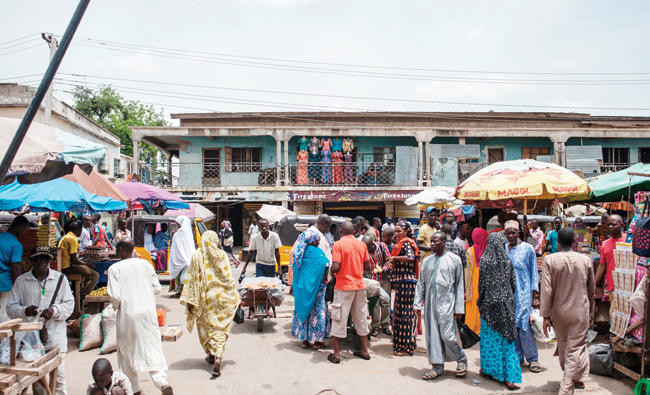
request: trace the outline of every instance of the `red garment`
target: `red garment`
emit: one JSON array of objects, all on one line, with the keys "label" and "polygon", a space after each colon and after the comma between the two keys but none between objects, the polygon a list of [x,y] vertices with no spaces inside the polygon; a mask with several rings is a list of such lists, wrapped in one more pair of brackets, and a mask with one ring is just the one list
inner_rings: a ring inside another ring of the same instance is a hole
[{"label": "red garment", "polygon": [[412,238],[404,237],[399,241],[395,244],[391,252],[391,256],[399,256],[402,249],[404,243],[407,241],[410,243],[414,250],[415,260],[415,270],[416,280],[419,276],[420,269],[419,264],[419,249],[416,242]]},{"label": "red garment", "polygon": [[489,232],[488,231],[488,235],[496,232],[500,232],[504,231],[504,228],[497,228],[499,229],[495,229]]},{"label": "red garment", "polygon": [[480,261],[482,255],[485,250],[487,245],[487,241],[488,233],[484,229],[480,228],[476,228],[472,231],[472,235],[471,235],[473,243],[475,259],[475,263],[478,268]]},{"label": "red garment", "polygon": [[340,151],[336,151],[331,154],[333,165],[332,163],[333,173],[333,184],[342,184],[346,181],[344,180],[343,161],[343,155]]},{"label": "red garment", "polygon": [[107,246],[107,240],[106,236],[105,231],[102,225],[95,225],[90,228],[91,236],[93,242],[93,246],[97,247],[106,248]]},{"label": "red garment", "polygon": [[625,234],[620,238],[616,239],[612,238],[608,239],[602,244],[601,255],[601,264],[606,264],[606,274],[605,283],[607,290],[611,293],[614,289],[613,274],[612,274],[615,268],[614,256],[613,252],[616,247],[616,242],[625,242],[626,240]]}]

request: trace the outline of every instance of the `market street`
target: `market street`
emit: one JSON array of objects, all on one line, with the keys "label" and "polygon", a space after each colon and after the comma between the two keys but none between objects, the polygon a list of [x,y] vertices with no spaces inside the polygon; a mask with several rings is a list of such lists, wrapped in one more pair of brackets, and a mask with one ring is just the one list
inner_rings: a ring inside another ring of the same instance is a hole
[{"label": "market street", "polygon": [[[365,361],[352,356],[351,344],[345,344],[341,365],[332,365],[326,358],[332,347],[318,351],[302,349],[298,340],[290,335],[293,298],[285,292],[285,299],[278,311],[279,318],[265,320],[263,333],[256,332],[256,322],[251,319],[240,325],[234,323],[231,335],[226,346],[222,376],[216,379],[211,378],[196,332],[190,334],[185,330],[182,337],[175,343],[162,343],[169,368],[169,380],[178,394],[236,393],[245,394],[259,393],[270,394],[354,394],[367,393],[384,394],[413,393],[478,394],[509,393],[502,384],[491,381],[479,375],[479,344],[466,351],[468,358],[468,373],[466,378],[458,379],[453,376],[454,363],[447,363],[445,375],[433,382],[424,382],[421,377],[428,367],[422,335],[418,337],[418,347],[413,357],[396,357],[392,355],[391,339],[382,333],[370,343],[371,361]],[[519,393],[557,393],[562,375],[557,358],[552,356],[555,347],[538,344],[543,373],[535,374],[522,368],[523,382]],[[81,352],[77,351],[78,339],[71,337],[66,362],[70,367],[67,378],[69,393],[75,395],[83,393],[91,377],[90,371],[93,361],[98,358],[97,349]],[[575,393],[612,394],[624,394],[633,392],[633,384],[631,380],[608,378],[592,374],[586,382],[586,389]],[[177,299],[170,298],[164,284],[162,293],[157,297],[158,304],[169,309],[167,316],[167,325],[184,324],[184,310]],[[140,374],[142,387],[146,394],[157,394],[148,374]],[[117,370],[116,352],[106,356]],[[235,268],[234,273],[239,276],[240,271]]]}]

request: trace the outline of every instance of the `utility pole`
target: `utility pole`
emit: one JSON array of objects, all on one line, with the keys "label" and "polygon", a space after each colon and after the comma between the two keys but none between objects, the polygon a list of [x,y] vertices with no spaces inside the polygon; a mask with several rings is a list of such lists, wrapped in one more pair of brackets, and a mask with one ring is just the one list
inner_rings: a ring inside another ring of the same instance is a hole
[{"label": "utility pole", "polygon": [[56,50],[54,56],[50,62],[38,88],[28,107],[26,112],[8,148],[0,165],[0,182],[4,180],[12,162],[36,114],[66,52],[86,10],[91,0],[80,0],[68,25],[65,31],[60,44]]},{"label": "utility pole", "polygon": [[[51,117],[53,104],[52,91],[52,86],[50,86],[48,90],[44,99],[45,109],[45,118],[44,123],[50,125],[51,125]],[[49,33],[41,33],[42,38],[47,42],[50,49],[50,53],[49,60],[51,62],[58,47],[58,40],[53,34]]]}]

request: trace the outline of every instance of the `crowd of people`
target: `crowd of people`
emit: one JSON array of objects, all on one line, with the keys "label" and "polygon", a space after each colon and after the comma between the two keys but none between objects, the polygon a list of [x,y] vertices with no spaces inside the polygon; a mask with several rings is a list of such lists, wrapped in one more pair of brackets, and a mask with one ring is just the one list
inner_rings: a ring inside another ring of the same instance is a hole
[{"label": "crowd of people", "polygon": [[[552,325],[556,332],[560,365],[564,372],[560,393],[572,393],[574,388],[583,388],[589,365],[586,338],[593,313],[595,285],[604,279],[606,289],[611,289],[614,243],[623,239],[621,216],[604,217],[598,231],[603,233],[602,260],[595,276],[589,257],[572,251],[574,232],[557,217],[549,234],[542,234],[538,222],[520,223],[513,215],[499,214],[499,228],[491,232],[455,219],[455,215],[430,207],[425,211],[426,221],[415,236],[412,223],[401,219],[368,223],[362,216],[342,223],[336,228],[327,214],[321,214],[313,225],[300,234],[290,252],[290,283],[295,302],[291,331],[303,348],[321,349],[331,337],[332,352],[326,357],[333,365],[341,362],[341,344],[351,328],[360,342],[354,356],[369,361],[369,339],[383,333],[392,339],[393,356],[406,357],[414,355],[417,334],[424,333],[429,368],[421,378],[432,381],[444,373],[444,362],[456,362],[456,377],[467,375],[467,359],[456,333],[460,322],[480,336],[481,374],[503,383],[511,391],[522,381],[521,369],[525,366],[534,374],[542,371],[530,322],[531,310],[539,307],[545,331]],[[59,348],[65,356],[67,342],[65,322],[74,309],[74,299],[64,274],[75,273],[84,276],[84,293],[94,288],[97,273],[77,256],[82,244],[108,242],[94,217],[68,223],[60,244],[63,274],[49,268],[56,253],[47,246],[37,246],[30,255],[31,271],[21,274],[22,247],[17,241],[28,225],[26,218],[16,217],[7,232],[0,233],[0,301],[5,318],[42,319],[50,334],[44,342],[45,349]],[[164,395],[174,393],[167,381],[167,367],[157,326],[155,294],[162,289],[152,264],[134,256],[134,243],[121,220],[116,235],[115,251],[120,260],[108,269],[108,296],[117,313],[118,361],[121,372],[115,371],[107,360],[99,359],[93,367],[88,393],[139,393],[138,373],[147,372]],[[180,216],[176,221],[180,227],[169,240],[149,231],[154,248],[170,246],[170,268],[178,282],[176,291],[186,309],[187,329],[196,331],[214,377],[220,376],[225,347],[240,300],[227,249],[232,230],[226,223],[219,234],[209,230],[203,234],[199,248],[194,246],[188,217]],[[256,277],[280,275],[279,235],[269,229],[269,222],[263,219],[256,222],[242,276],[253,259]],[[64,363],[57,375],[57,393],[66,393]],[[546,250],[541,276],[538,280],[537,257]],[[533,245],[521,239],[530,234]]]}]

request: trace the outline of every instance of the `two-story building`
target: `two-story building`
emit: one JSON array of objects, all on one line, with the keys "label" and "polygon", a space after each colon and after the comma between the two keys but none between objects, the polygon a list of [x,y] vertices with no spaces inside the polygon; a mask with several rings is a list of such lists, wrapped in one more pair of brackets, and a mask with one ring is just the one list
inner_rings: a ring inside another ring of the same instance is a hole
[{"label": "two-story building", "polygon": [[[254,212],[264,202],[281,202],[298,213],[310,214],[324,212],[352,217],[360,214],[369,217],[418,217],[417,209],[403,205],[404,199],[430,185],[455,185],[483,166],[497,161],[530,158],[554,162],[589,176],[639,162],[650,162],[650,117],[593,116],[573,113],[435,113],[413,112],[360,113],[338,112],[262,112],[258,113],[192,113],[171,115],[180,122],[179,127],[133,127],[134,153],[141,141],[155,145],[179,160],[172,189],[187,199],[199,200],[216,212],[219,219],[228,218],[234,224],[236,241],[242,242],[242,234]],[[353,146],[345,145],[343,159],[322,153],[324,144],[331,153],[345,139],[351,139]],[[301,148],[309,150],[315,137],[322,144],[313,151],[317,155],[299,154]]]}]

